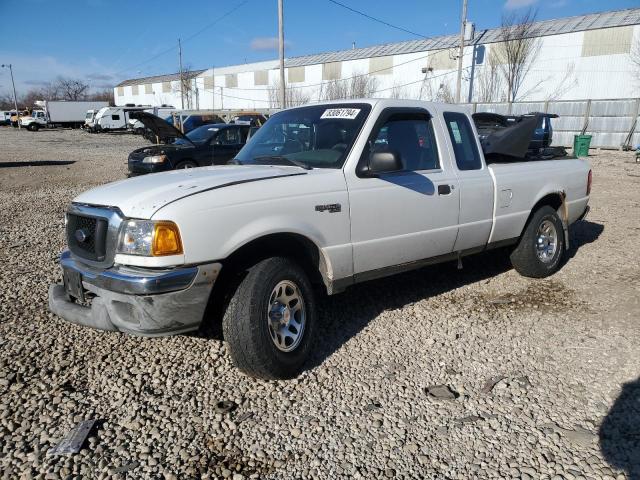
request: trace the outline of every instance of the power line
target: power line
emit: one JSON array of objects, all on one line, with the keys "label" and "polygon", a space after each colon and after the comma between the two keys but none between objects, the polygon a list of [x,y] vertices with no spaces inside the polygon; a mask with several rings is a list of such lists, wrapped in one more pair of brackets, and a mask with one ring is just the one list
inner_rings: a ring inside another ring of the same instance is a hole
[{"label": "power line", "polygon": [[[185,42],[189,41],[196,37],[222,20],[229,16],[249,2],[251,0],[245,0],[240,3],[213,21],[191,35],[185,38]],[[113,75],[116,76],[122,73],[129,71],[146,64],[176,49],[177,45],[174,45],[145,60],[134,65],[114,73]]]},{"label": "power line", "polygon": [[367,18],[374,21],[387,26],[421,38],[428,38],[423,35],[387,22],[355,9],[336,0],[327,0],[330,2]]}]

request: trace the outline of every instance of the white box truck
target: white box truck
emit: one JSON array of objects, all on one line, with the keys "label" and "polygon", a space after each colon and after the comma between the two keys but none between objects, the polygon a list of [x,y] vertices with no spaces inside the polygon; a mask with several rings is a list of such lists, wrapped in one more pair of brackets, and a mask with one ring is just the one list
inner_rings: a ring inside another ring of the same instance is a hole
[{"label": "white box truck", "polygon": [[104,101],[36,101],[35,103],[39,110],[34,109],[32,116],[21,118],[21,125],[31,131],[36,131],[41,128],[58,126],[63,127],[80,128],[85,122],[86,113],[90,109],[99,109],[108,106],[108,102]]}]

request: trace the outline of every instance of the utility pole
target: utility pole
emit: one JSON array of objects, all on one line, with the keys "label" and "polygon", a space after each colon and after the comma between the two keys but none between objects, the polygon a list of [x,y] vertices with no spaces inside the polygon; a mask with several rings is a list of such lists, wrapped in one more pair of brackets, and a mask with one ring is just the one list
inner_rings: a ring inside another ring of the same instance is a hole
[{"label": "utility pole", "polygon": [[184,109],[184,82],[183,77],[182,56],[181,41],[179,37],[178,39],[179,55],[179,68],[180,82],[181,104],[181,109],[185,110]]},{"label": "utility pole", "polygon": [[13,89],[14,105],[16,112],[18,127],[18,129],[21,129],[20,122],[20,115],[18,110],[16,93],[14,79],[12,71],[12,64],[7,64],[9,65],[2,64],[1,67],[4,68],[9,68],[12,84]]},{"label": "utility pole", "polygon": [[282,108],[286,108],[286,89],[285,82],[284,59],[284,45],[283,14],[283,0],[278,0],[278,19],[279,41],[279,51],[280,73],[280,84],[281,106]]},{"label": "utility pole", "polygon": [[215,70],[213,64],[212,66],[212,110],[216,111],[215,110]]},{"label": "utility pole", "polygon": [[459,43],[458,64],[457,82],[456,97],[456,103],[460,103],[461,98],[462,76],[463,55],[464,51],[464,44],[465,28],[466,20],[467,4],[467,0],[463,0],[463,4],[462,11]]}]

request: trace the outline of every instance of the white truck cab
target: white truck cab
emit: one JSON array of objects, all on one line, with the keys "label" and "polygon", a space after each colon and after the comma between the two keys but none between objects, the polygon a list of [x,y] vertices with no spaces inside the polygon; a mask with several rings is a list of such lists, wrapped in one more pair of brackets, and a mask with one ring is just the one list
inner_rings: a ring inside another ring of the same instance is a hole
[{"label": "white truck cab", "polygon": [[586,215],[592,177],[587,161],[575,159],[487,164],[473,121],[463,108],[454,105],[405,100],[371,99],[331,102],[294,108],[275,113],[252,137],[230,165],[183,170],[143,176],[98,187],[76,197],[66,213],[67,250],[62,253],[63,284],[50,286],[49,309],[67,320],[96,328],[146,335],[164,335],[198,329],[210,305],[219,308],[225,340],[235,364],[245,372],[263,378],[287,378],[297,375],[308,356],[317,322],[316,300],[318,292],[334,294],[353,284],[429,264],[451,260],[499,246],[510,246],[510,257],[517,272],[530,277],[547,277],[559,268],[568,243],[568,227]]},{"label": "white truck cab", "polygon": [[22,127],[31,130],[36,130],[47,126],[47,118],[45,110],[33,110],[30,116],[21,117],[20,122]]}]

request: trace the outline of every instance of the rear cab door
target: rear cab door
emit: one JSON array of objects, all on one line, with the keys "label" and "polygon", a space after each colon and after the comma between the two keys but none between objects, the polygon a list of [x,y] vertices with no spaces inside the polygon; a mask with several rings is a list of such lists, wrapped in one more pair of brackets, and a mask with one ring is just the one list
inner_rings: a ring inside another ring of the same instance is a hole
[{"label": "rear cab door", "polygon": [[[371,128],[362,134],[369,135],[356,165],[353,161],[344,171],[349,191],[354,272],[363,279],[384,275],[387,268],[448,254],[453,251],[458,231],[459,197],[458,179],[453,167],[446,141],[445,133],[440,123],[436,106],[424,107],[388,107],[378,104],[370,115],[376,121]],[[359,173],[359,165],[368,161],[369,154],[377,149],[390,149],[399,152],[403,166],[403,171],[381,174],[377,177],[366,177]]]},{"label": "rear cab door", "polygon": [[453,251],[461,251],[483,247],[487,244],[493,224],[494,200],[494,180],[485,162],[478,136],[470,116],[461,109],[453,106],[443,105],[440,117],[446,133],[446,142],[460,185],[459,191],[460,207],[458,234]]}]

